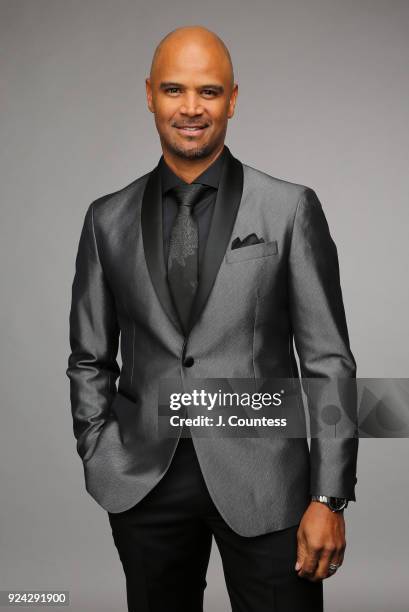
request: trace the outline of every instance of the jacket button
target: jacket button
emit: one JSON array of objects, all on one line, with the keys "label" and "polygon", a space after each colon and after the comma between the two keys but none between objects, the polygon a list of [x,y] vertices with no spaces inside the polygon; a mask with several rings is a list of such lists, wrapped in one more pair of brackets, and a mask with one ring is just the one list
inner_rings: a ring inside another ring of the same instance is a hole
[{"label": "jacket button", "polygon": [[190,367],[194,364],[194,360],[193,357],[189,356],[188,357],[187,356],[183,362],[183,366],[186,367]]}]

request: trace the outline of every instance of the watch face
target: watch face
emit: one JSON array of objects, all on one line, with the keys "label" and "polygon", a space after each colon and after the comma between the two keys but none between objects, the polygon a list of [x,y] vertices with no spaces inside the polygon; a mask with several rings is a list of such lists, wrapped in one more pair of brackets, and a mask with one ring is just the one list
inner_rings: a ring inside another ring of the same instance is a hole
[{"label": "watch face", "polygon": [[332,510],[341,510],[346,507],[346,499],[342,498],[330,497],[329,500],[329,505]]}]

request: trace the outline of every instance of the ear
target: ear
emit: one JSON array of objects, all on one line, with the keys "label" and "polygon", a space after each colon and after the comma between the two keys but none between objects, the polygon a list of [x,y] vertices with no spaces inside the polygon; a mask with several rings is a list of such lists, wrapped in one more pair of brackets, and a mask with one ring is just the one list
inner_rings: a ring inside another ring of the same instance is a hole
[{"label": "ear", "polygon": [[229,102],[228,116],[229,120],[234,115],[235,107],[236,102],[238,93],[238,85],[239,84],[235,83],[231,94]]},{"label": "ear", "polygon": [[152,91],[152,85],[150,77],[146,77],[145,82],[146,89],[147,103],[149,110],[153,113],[154,113],[154,109]]}]

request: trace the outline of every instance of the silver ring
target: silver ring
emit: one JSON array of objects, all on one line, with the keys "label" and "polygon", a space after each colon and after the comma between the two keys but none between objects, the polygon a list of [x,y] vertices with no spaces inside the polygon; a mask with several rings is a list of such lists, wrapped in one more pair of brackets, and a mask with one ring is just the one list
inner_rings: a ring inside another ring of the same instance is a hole
[{"label": "silver ring", "polygon": [[336,564],[330,563],[329,566],[329,570],[330,572],[334,572],[338,570],[337,569],[341,566]]}]

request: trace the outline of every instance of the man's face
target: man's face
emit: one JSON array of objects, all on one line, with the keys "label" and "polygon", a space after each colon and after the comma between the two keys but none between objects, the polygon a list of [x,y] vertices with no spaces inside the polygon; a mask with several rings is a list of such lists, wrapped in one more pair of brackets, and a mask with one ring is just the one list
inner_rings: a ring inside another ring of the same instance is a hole
[{"label": "man's face", "polygon": [[162,50],[156,62],[152,78],[146,78],[146,87],[148,106],[155,116],[155,122],[160,138],[163,150],[172,155],[186,159],[207,157],[220,148],[224,143],[228,119],[233,116],[237,90],[237,85],[231,88],[231,75],[229,63],[218,46],[209,44],[203,45],[196,41],[177,41],[169,44],[167,48]]}]

